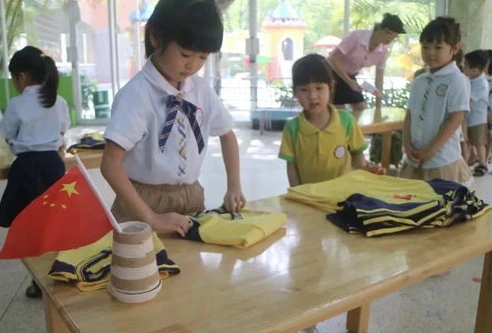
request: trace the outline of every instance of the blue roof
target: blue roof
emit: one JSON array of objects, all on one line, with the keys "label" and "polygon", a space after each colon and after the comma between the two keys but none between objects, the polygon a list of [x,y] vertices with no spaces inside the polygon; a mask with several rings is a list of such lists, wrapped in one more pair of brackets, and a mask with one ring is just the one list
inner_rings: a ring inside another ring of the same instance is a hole
[{"label": "blue roof", "polygon": [[279,4],[276,8],[271,14],[270,17],[273,19],[300,19],[300,15],[298,13],[287,0],[280,0]]},{"label": "blue roof", "polygon": [[[143,21],[147,21],[150,17],[154,9],[153,5],[147,1],[140,3],[138,13],[139,11],[140,20]],[[137,19],[137,11],[134,11],[130,13],[129,17],[131,21],[136,21]]]}]

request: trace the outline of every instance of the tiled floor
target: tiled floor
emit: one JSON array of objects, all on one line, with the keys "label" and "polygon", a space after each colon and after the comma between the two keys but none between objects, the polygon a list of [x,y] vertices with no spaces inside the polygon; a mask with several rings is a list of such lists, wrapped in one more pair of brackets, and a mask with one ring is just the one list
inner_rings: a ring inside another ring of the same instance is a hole
[{"label": "tiled floor", "polygon": [[[469,333],[473,331],[478,298],[479,284],[474,280],[481,275],[482,258],[477,258],[458,267],[443,276],[430,278],[416,285],[372,303],[370,327],[369,333]],[[265,132],[264,136],[255,131],[242,127],[236,130],[241,152],[241,173],[244,192],[248,200],[253,200],[285,193],[288,184],[285,169],[285,163],[276,158],[280,141],[280,133]],[[24,296],[24,291],[29,282],[29,277],[25,269],[18,260],[0,262],[0,333],[45,333],[42,301],[29,299]],[[225,174],[218,139],[210,139],[208,155],[203,167],[201,181],[205,188],[207,207],[215,207],[219,205],[225,190]],[[316,326],[311,332],[344,333],[345,320],[344,316],[339,316]],[[492,175],[487,175],[474,184],[479,195],[491,202],[492,196],[489,190],[492,186]],[[114,195],[97,170],[91,170],[90,174],[107,200],[107,204],[111,203]],[[0,228],[0,247],[6,234],[6,229]],[[74,129],[79,133],[93,130],[98,128]],[[1,181],[0,192],[2,192],[6,181]]]}]

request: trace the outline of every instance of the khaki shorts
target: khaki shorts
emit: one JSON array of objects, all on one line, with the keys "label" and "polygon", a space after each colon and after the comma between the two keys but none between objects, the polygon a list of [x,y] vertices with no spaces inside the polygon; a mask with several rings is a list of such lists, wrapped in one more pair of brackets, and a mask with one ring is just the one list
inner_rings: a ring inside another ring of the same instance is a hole
[{"label": "khaki shorts", "polygon": [[[154,185],[144,184],[130,180],[139,195],[148,206],[156,213],[164,213],[175,212],[181,214],[194,213],[205,209],[204,202],[204,190],[198,181],[192,184],[168,185]],[[117,196],[111,208],[111,210],[115,218],[119,223],[138,219]]]},{"label": "khaki shorts", "polygon": [[461,159],[453,163],[444,166],[439,168],[431,168],[427,169],[419,168],[415,168],[407,163],[405,161],[399,171],[398,176],[403,178],[412,179],[418,179],[427,181],[438,178],[455,182],[469,186],[473,178],[468,166],[462,157]]},{"label": "khaki shorts", "polygon": [[468,127],[468,135],[469,143],[474,146],[478,146],[487,144],[488,135],[487,124],[481,124],[474,126]]}]

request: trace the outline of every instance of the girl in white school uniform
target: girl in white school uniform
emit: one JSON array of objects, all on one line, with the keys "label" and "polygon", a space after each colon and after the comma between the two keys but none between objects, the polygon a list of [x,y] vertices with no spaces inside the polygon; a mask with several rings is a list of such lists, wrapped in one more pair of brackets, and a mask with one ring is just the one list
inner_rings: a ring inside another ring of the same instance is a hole
[{"label": "girl in white school uniform", "polygon": [[470,90],[470,84],[468,78],[460,71],[454,59],[461,51],[460,41],[461,37],[459,24],[451,17],[438,17],[425,26],[420,36],[421,50],[422,59],[429,69],[426,73],[419,76],[413,81],[408,106],[408,110],[404,125],[404,147],[406,156],[399,174],[401,177],[428,180],[439,178],[469,185],[472,179],[471,173],[466,163],[461,156],[459,128],[464,120],[465,113],[469,112]]},{"label": "girl in white school uniform", "polygon": [[[63,145],[63,135],[70,125],[69,118],[69,111],[66,101],[57,94],[59,78],[57,68],[52,58],[46,55],[40,50],[31,46],[27,46],[14,54],[9,64],[9,68],[15,88],[21,95],[10,100],[3,118],[0,124],[0,132],[6,138],[11,150],[17,157],[10,168],[8,182],[0,204],[0,226],[9,227],[17,215],[33,200],[41,194],[64,175],[65,171],[64,163],[58,152],[59,148]],[[34,282],[26,291],[27,297],[41,297],[41,292],[38,286]]]},{"label": "girl in white school uniform", "polygon": [[113,104],[111,121],[105,132],[107,142],[101,166],[102,173],[117,195],[111,211],[118,221],[138,220],[146,222],[157,232],[175,231],[183,236],[190,227],[188,220],[183,214],[204,210],[204,192],[198,180],[209,136],[219,136],[227,175],[227,191],[224,198],[224,205],[228,211],[239,211],[245,204],[239,177],[239,155],[237,141],[233,130],[233,119],[206,81],[194,74],[204,65],[210,53],[219,51],[222,43],[223,29],[219,11],[214,0],[160,0],[146,25],[145,44],[148,60],[141,71],[117,93]]}]

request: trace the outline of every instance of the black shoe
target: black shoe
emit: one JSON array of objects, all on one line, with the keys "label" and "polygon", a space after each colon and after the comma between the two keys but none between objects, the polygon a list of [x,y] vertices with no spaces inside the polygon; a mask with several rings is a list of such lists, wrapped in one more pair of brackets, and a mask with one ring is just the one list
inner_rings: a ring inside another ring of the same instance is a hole
[{"label": "black shoe", "polygon": [[31,285],[26,289],[25,294],[27,297],[32,298],[41,298],[42,296],[42,292],[38,285],[33,281]]}]

